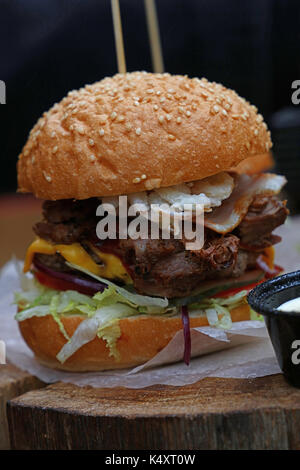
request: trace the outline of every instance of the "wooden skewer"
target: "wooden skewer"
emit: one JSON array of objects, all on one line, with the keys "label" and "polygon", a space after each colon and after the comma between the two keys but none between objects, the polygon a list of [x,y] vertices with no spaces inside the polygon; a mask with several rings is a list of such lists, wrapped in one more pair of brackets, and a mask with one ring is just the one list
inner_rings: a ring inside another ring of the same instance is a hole
[{"label": "wooden skewer", "polygon": [[150,39],[151,51],[153,70],[156,73],[162,73],[164,70],[164,65],[163,61],[161,45],[159,29],[156,8],[155,4],[155,0],[145,0],[145,6],[147,22],[149,35]]},{"label": "wooden skewer", "polygon": [[126,73],[126,63],[124,49],[121,18],[120,11],[119,0],[111,0],[112,14],[113,18],[114,32],[116,48],[117,56],[118,69],[119,73]]}]

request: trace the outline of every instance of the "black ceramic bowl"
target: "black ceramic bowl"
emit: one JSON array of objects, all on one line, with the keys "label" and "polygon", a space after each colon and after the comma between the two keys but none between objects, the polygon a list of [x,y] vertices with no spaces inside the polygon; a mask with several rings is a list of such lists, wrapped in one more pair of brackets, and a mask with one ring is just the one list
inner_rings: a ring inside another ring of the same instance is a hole
[{"label": "black ceramic bowl", "polygon": [[264,316],[269,335],[273,345],[279,365],[287,380],[296,387],[300,387],[300,312],[283,312],[277,309],[282,303],[300,296],[300,270],[295,272],[282,275],[260,284],[251,291],[248,296],[248,302],[253,310]]}]

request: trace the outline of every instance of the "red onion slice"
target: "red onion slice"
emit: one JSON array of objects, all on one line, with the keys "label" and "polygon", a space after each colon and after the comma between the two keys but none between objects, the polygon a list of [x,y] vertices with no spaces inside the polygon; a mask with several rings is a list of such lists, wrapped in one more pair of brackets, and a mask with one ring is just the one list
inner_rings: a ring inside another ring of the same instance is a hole
[{"label": "red onion slice", "polygon": [[183,327],[184,343],[184,352],[183,359],[187,366],[188,365],[189,365],[191,357],[191,340],[190,325],[188,309],[186,305],[185,305],[181,307],[182,323]]},{"label": "red onion slice", "polygon": [[61,272],[53,270],[42,263],[35,258],[34,257],[33,263],[34,267],[35,267],[40,271],[56,279],[60,279],[69,283],[73,286],[73,290],[75,290],[81,293],[88,295],[93,295],[99,292],[103,292],[107,285],[103,283],[87,279],[82,278],[72,273]]}]

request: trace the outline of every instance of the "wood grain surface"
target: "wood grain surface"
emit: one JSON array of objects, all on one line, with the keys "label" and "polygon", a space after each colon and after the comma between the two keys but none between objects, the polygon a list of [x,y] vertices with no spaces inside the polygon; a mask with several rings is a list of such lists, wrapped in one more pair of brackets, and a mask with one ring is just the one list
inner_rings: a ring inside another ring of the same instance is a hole
[{"label": "wood grain surface", "polygon": [[182,387],[158,386],[137,390],[131,390],[123,388],[99,389],[88,387],[81,388],[71,384],[57,383],[48,387],[32,391],[10,401],[8,405],[8,417],[12,448],[17,449],[81,449],[128,450],[151,449],[159,450],[194,449],[300,449],[300,391],[288,385],[281,374],[267,377],[252,379],[230,379],[210,378],[191,385]]},{"label": "wood grain surface", "polygon": [[6,405],[7,401],[30,390],[35,389],[44,385],[41,381],[27,373],[10,364],[5,365],[0,365],[0,450],[7,449],[9,448],[9,438],[6,414]]}]

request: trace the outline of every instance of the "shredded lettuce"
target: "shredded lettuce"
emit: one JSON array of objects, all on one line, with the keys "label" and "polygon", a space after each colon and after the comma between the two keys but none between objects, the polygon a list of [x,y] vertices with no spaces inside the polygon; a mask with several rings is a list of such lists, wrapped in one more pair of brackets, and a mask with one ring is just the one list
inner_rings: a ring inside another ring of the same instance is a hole
[{"label": "shredded lettuce", "polygon": [[253,310],[250,307],[250,319],[254,321],[259,321],[264,322],[264,318],[263,315],[257,313]]},{"label": "shredded lettuce", "polygon": [[[56,357],[63,362],[80,347],[87,342],[86,338],[91,337],[92,339],[97,335],[105,340],[111,355],[118,357],[116,346],[117,340],[121,333],[117,321],[122,318],[142,314],[170,314],[174,313],[174,308],[169,308],[167,299],[155,298],[139,295],[128,291],[106,280],[107,288],[91,297],[72,290],[64,291],[58,291],[41,285],[32,277],[28,283],[23,283],[24,287],[23,291],[15,293],[15,301],[18,305],[20,310],[16,315],[16,320],[22,321],[35,316],[42,317],[50,314],[59,327],[60,331],[68,341]],[[63,325],[62,315],[84,315],[88,318],[84,319],[70,339]]]},{"label": "shredded lettuce", "polygon": [[206,298],[197,303],[189,305],[189,310],[190,314],[196,316],[201,315],[206,315],[209,325],[212,326],[224,329],[230,329],[232,325],[232,321],[230,311],[238,306],[246,304],[246,297],[248,291],[244,290],[232,296],[225,298],[216,297]]},{"label": "shredded lettuce", "polygon": [[[136,314],[136,312],[133,308],[123,304],[114,304],[116,305],[105,306],[97,310],[93,317],[87,319],[81,322],[74,333],[72,337],[63,347],[57,355],[57,358],[62,364],[79,349],[85,344],[93,340],[96,336],[99,330],[101,335],[101,328],[107,326],[112,320],[116,320]],[[112,341],[116,341],[115,336]]]},{"label": "shredded lettuce", "polygon": [[104,327],[100,327],[97,332],[97,336],[101,339],[105,339],[108,349],[109,347],[109,355],[113,357],[118,361],[120,360],[120,354],[117,348],[117,341],[121,335],[121,330],[119,324],[119,319],[115,319],[107,323]]},{"label": "shredded lettuce", "polygon": [[125,299],[134,306],[141,306],[160,307],[164,308],[168,306],[168,298],[151,297],[138,294],[132,292],[115,284],[111,281],[100,277],[81,267],[77,265],[67,262],[66,264],[72,268],[82,272],[96,279],[102,283],[106,284],[112,287],[123,297],[124,301]]},{"label": "shredded lettuce", "polygon": [[[50,314],[67,340],[68,340],[57,355],[57,359],[63,363],[82,346],[92,340],[97,336],[105,341],[111,355],[118,361],[119,355],[117,348],[117,342],[121,334],[119,320],[126,317],[142,315],[158,315],[171,316],[178,315],[178,306],[170,303],[165,299],[140,295],[134,292],[132,288],[128,290],[117,285],[110,281],[101,278],[77,266],[69,264],[74,268],[90,275],[100,281],[107,284],[107,288],[91,297],[72,290],[64,291],[59,291],[43,286],[33,276],[26,274],[26,280],[22,280],[22,291],[15,294],[15,302],[19,307],[20,311],[16,314],[16,320],[22,321],[35,316],[42,317]],[[227,298],[203,297],[196,302],[188,305],[189,314],[193,317],[202,315],[207,317],[209,325],[219,328],[230,329],[232,324],[230,310],[246,303],[246,297],[247,291],[242,291],[235,295]],[[80,315],[85,317],[79,325],[71,338],[66,333],[62,319],[68,315]],[[255,314],[257,319],[262,316]]]}]

